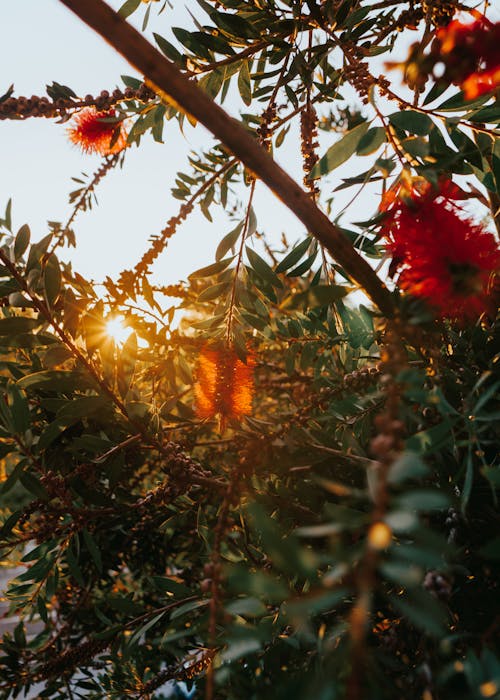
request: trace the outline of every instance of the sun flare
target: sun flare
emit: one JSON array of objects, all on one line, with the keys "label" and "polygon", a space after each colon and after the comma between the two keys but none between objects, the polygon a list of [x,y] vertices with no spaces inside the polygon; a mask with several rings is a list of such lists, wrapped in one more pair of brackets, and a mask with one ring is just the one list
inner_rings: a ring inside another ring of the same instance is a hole
[{"label": "sun flare", "polygon": [[116,316],[109,319],[106,323],[106,331],[107,335],[111,337],[118,345],[123,345],[130,335],[133,330],[129,327],[125,326],[122,318]]}]

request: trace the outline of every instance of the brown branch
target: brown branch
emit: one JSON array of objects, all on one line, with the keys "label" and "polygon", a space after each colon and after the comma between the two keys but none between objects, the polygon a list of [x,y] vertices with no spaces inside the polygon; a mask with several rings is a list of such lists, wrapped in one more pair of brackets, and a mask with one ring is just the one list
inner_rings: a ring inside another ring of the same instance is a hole
[{"label": "brown branch", "polygon": [[285,203],[313,235],[327,248],[332,256],[362,288],[383,313],[391,316],[394,311],[394,302],[391,294],[368,263],[358,254],[339,228],[335,226],[291,177],[275,163],[270,156],[247,131],[241,124],[231,117],[172,63],[161,54],[137,31],[101,0],[62,0],[60,1],[102,36],[120,53],[162,91],[168,94],[182,110],[191,115],[211,132]]},{"label": "brown branch", "polygon": [[155,99],[157,95],[143,84],[136,89],[128,87],[123,91],[117,88],[111,94],[105,89],[97,96],[88,95],[83,99],[68,97],[60,97],[52,100],[45,96],[34,95],[28,98],[24,96],[14,97],[9,97],[0,103],[0,120],[10,119],[15,120],[23,120],[33,117],[53,118],[58,117],[67,118],[75,112],[87,107],[94,107],[99,110],[106,111],[123,102],[131,100],[147,103]]}]

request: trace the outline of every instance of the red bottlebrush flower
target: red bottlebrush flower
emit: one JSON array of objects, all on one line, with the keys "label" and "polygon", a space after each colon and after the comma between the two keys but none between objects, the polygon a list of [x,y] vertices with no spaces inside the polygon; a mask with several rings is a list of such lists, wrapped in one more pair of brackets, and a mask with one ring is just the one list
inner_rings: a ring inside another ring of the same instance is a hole
[{"label": "red bottlebrush flower", "polygon": [[[411,89],[423,90],[429,77],[433,76],[438,83],[453,83],[460,86],[464,91],[466,99],[474,99],[481,95],[494,91],[500,87],[500,53],[498,47],[500,43],[500,22],[494,24],[478,12],[471,11],[476,20],[469,23],[463,23],[455,19],[437,30],[429,52],[425,51],[425,46],[418,42],[412,45],[405,63],[386,63],[387,68],[402,68],[404,72],[404,79]],[[435,69],[442,65],[444,69],[437,74]]]},{"label": "red bottlebrush flower", "polygon": [[500,86],[500,55],[498,47],[500,42],[500,23],[492,23],[483,16],[479,15],[477,20],[465,25],[456,19],[436,32],[436,39],[431,50],[436,62],[443,62],[445,66],[445,76],[456,84],[461,85],[467,99],[472,99],[492,91]]},{"label": "red bottlebrush flower", "polygon": [[73,123],[68,129],[68,134],[71,141],[86,153],[96,153],[104,156],[115,154],[122,150],[126,145],[127,134],[122,120],[117,120],[115,110],[97,112],[93,107],[83,109],[73,116]]},{"label": "red bottlebrush flower", "polygon": [[246,364],[240,360],[232,349],[224,348],[205,347],[200,354],[197,372],[197,381],[195,385],[196,411],[197,416],[202,419],[209,419],[219,414],[222,427],[230,419],[236,420],[251,413],[253,392],[253,377],[254,359],[249,355]]},{"label": "red bottlebrush flower", "polygon": [[398,285],[407,292],[426,301],[439,317],[472,320],[489,308],[488,285],[491,274],[500,268],[500,251],[495,237],[480,225],[474,223],[453,200],[456,196],[452,183],[443,183],[439,190],[432,189],[430,185],[411,189],[384,201],[386,217],[381,230],[389,241],[388,248],[393,257],[393,270],[399,270]]},{"label": "red bottlebrush flower", "polygon": [[471,100],[495,90],[500,87],[500,64],[496,68],[480,73],[472,73],[462,84],[462,88],[465,94],[466,99]]}]

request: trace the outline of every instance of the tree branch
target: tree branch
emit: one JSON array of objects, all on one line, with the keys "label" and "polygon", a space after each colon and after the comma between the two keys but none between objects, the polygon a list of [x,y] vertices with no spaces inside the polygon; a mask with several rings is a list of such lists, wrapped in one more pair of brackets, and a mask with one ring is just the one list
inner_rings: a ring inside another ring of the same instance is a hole
[{"label": "tree branch", "polygon": [[344,235],[311,200],[310,196],[283,170],[245,129],[242,125],[230,116],[158,51],[137,31],[101,0],[60,0],[65,5],[103,37],[150,81],[173,99],[182,110],[191,115],[202,124],[214,135],[284,202],[306,227],[328,250],[332,256],[362,288],[383,313],[392,315],[394,308],[392,295],[370,266],[356,251]]}]

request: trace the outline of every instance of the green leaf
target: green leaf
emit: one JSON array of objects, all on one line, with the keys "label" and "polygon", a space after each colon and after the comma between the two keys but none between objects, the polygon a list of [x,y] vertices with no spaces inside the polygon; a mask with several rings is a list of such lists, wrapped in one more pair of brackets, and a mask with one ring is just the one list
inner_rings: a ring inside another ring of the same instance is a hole
[{"label": "green leaf", "polygon": [[250,72],[250,60],[244,60],[238,75],[238,87],[240,95],[245,105],[249,106],[252,101],[251,79]]},{"label": "green leaf", "polygon": [[433,83],[431,88],[425,98],[423,104],[424,106],[432,102],[443,94],[447,90],[449,86],[446,81],[438,81]]},{"label": "green leaf", "polygon": [[183,57],[181,53],[169,42],[163,37],[157,33],[153,32],[154,38],[159,48],[166,57],[172,61],[176,63],[183,63]]},{"label": "green leaf", "polygon": [[10,198],[7,203],[4,218],[5,219],[1,220],[1,225],[3,225],[8,231],[12,231],[12,217],[11,219],[12,211],[12,199]]},{"label": "green leaf", "polygon": [[265,614],[267,610],[266,606],[258,599],[254,597],[246,597],[242,598],[239,598],[231,602],[226,604],[225,609],[233,615],[247,616],[254,617],[259,617]]},{"label": "green leaf", "polygon": [[492,467],[483,467],[482,471],[484,475],[492,485],[492,486],[496,488],[500,488],[500,467],[496,467],[490,466]]},{"label": "green leaf", "polygon": [[[21,477],[23,473],[24,469],[28,464],[28,459],[21,459],[15,466],[5,480],[0,485],[0,494],[7,494],[10,489],[14,487],[14,486]],[[6,523],[3,527],[4,527],[8,524]]]},{"label": "green leaf", "polygon": [[[142,82],[142,81],[134,77],[125,75],[121,75],[121,78],[124,84],[128,87],[132,87],[133,89],[137,89],[141,86]],[[83,184],[83,181],[80,182]]]},{"label": "green leaf", "polygon": [[203,302],[212,301],[221,297],[226,293],[230,286],[230,282],[223,282],[208,287],[203,290],[202,291],[197,298],[197,302]]},{"label": "green leaf", "polygon": [[120,595],[109,595],[108,602],[111,608],[127,615],[138,615],[145,610],[143,606],[133,600],[133,593],[131,593],[126,596]]},{"label": "green leaf", "polygon": [[52,240],[52,233],[43,238],[38,242],[32,245],[29,252],[26,267],[26,271],[27,273],[36,268],[41,268],[42,260]]},{"label": "green leaf", "polygon": [[216,261],[220,261],[229,251],[229,250],[233,248],[241,234],[243,227],[243,222],[239,222],[236,227],[223,237],[218,246],[215,255]]},{"label": "green leaf", "polygon": [[440,510],[448,507],[450,503],[448,496],[440,491],[434,490],[422,489],[407,492],[396,499],[397,503],[401,508],[419,511]]},{"label": "green leaf", "polygon": [[415,452],[426,455],[436,452],[445,445],[450,443],[452,439],[452,421],[443,421],[437,425],[415,434],[408,439],[407,444],[408,449]]},{"label": "green leaf", "polygon": [[82,588],[85,586],[85,580],[84,578],[76,557],[73,551],[71,543],[67,548],[65,552],[65,557],[68,568],[72,575]]},{"label": "green leaf", "polygon": [[92,388],[96,388],[94,382],[88,377],[77,371],[51,370],[47,370],[33,373],[24,377],[17,382],[18,386],[23,389],[41,389],[51,391],[65,392]]},{"label": "green leaf", "polygon": [[268,321],[259,316],[254,315],[249,313],[245,311],[241,311],[241,317],[251,326],[256,329],[260,331],[264,330],[268,325]]},{"label": "green leaf", "polygon": [[324,591],[311,595],[306,596],[302,599],[288,601],[283,604],[282,610],[283,614],[289,619],[294,620],[298,617],[307,618],[323,613],[332,611],[337,605],[348,597],[349,593],[346,589],[338,588],[333,591]]},{"label": "green leaf", "polygon": [[194,34],[200,43],[212,51],[226,55],[234,55],[235,53],[227,40],[220,35],[210,34],[203,32],[194,32]]},{"label": "green leaf", "polygon": [[287,277],[298,277],[309,271],[316,259],[318,252],[317,246],[314,251],[304,261],[287,273]]},{"label": "green leaf", "polygon": [[253,250],[248,246],[246,246],[246,252],[252,269],[263,279],[274,287],[279,288],[283,287],[282,283],[275,273],[265,260],[262,258]]},{"label": "green leaf", "polygon": [[197,600],[189,602],[175,609],[170,615],[170,619],[173,620],[195,610],[209,605],[210,601],[206,599],[201,600]]},{"label": "green leaf", "polygon": [[368,130],[369,124],[365,122],[355,127],[329,148],[325,155],[319,160],[313,168],[310,174],[310,179],[316,179],[330,172],[341,165],[346,161],[355,153],[362,138]]},{"label": "green leaf", "polygon": [[227,574],[229,582],[229,588],[236,592],[240,592],[245,595],[255,596],[262,599],[267,602],[274,602],[278,603],[284,600],[288,594],[288,590],[284,582],[269,574],[263,571],[257,570],[258,571],[250,570],[246,565],[233,565],[228,569]]},{"label": "green leaf", "polygon": [[5,318],[0,318],[0,336],[7,336],[20,333],[27,333],[31,331],[35,328],[41,325],[42,321],[32,318],[16,316]]},{"label": "green leaf", "polygon": [[349,293],[350,289],[344,286],[331,284],[332,285],[316,285],[310,288],[308,292],[309,304],[311,307],[318,306],[327,306],[338,301]]},{"label": "green leaf", "polygon": [[[196,56],[210,60],[211,56],[210,52],[206,47],[201,45],[194,34],[191,32],[179,27],[173,27],[172,32],[178,40],[183,45]],[[210,76],[209,75],[203,76],[201,83],[203,84],[203,77],[205,80]]]},{"label": "green leaf", "polygon": [[31,427],[31,418],[29,404],[25,395],[20,391],[18,386],[15,384],[9,387],[9,393],[11,400],[11,414],[14,431],[22,435]]},{"label": "green leaf", "polygon": [[284,272],[294,266],[303,256],[307,251],[311,243],[311,238],[307,237],[291,250],[276,267],[275,272],[278,273]]},{"label": "green leaf", "polygon": [[36,476],[30,472],[26,471],[19,476],[19,480],[22,485],[31,493],[36,497],[46,501],[49,500],[49,495],[44,487]]},{"label": "green leaf", "polygon": [[76,423],[78,419],[58,419],[48,424],[42,432],[37,443],[37,451],[40,452],[44,450],[55,440],[69,427],[74,423]]},{"label": "green leaf", "polygon": [[19,581],[33,581],[37,582],[42,580],[47,574],[53,566],[55,558],[55,554],[51,556],[45,556],[39,559],[33,564],[22,574],[18,578]]},{"label": "green leaf", "polygon": [[441,111],[448,111],[455,112],[464,109],[482,105],[489,99],[489,95],[485,95],[473,100],[466,100],[463,92],[461,91],[447,99],[437,107],[434,109]]},{"label": "green leaf", "polygon": [[[199,80],[198,84],[213,100],[217,96],[224,82],[225,73],[223,69],[212,70],[209,74],[204,76]],[[211,219],[207,215],[207,218]]]},{"label": "green leaf", "polygon": [[290,124],[282,129],[281,129],[276,137],[275,142],[275,149],[279,148],[283,144],[284,140],[290,129]]},{"label": "green leaf", "polygon": [[208,277],[213,276],[225,270],[234,260],[234,256],[231,256],[205,267],[201,268],[194,272],[189,275],[189,279],[195,279]]},{"label": "green leaf", "polygon": [[228,664],[236,660],[254,653],[260,650],[262,646],[262,642],[254,638],[246,638],[244,639],[238,639],[233,641],[231,640],[225,650],[221,653],[220,657],[222,662]]},{"label": "green leaf", "polygon": [[494,397],[498,397],[499,393],[500,385],[500,381],[498,381],[493,384],[480,396],[478,400],[473,407],[472,412],[475,415],[479,414],[482,408]]},{"label": "green leaf", "polygon": [[430,151],[430,147],[428,141],[420,137],[410,137],[402,140],[400,144],[404,152],[416,158],[424,159],[428,156]]},{"label": "green leaf", "polygon": [[473,122],[488,123],[496,123],[500,122],[500,107],[493,105],[482,108],[479,110],[467,115],[468,119]]},{"label": "green leaf", "polygon": [[61,290],[62,275],[57,257],[53,253],[48,259],[44,270],[43,279],[46,299],[49,307],[52,307],[57,300]]},{"label": "green leaf", "polygon": [[161,593],[168,593],[177,598],[183,598],[187,597],[191,594],[191,590],[185,585],[172,578],[163,576],[153,576],[152,579],[154,585]]},{"label": "green leaf", "polygon": [[165,615],[165,611],[162,611],[136,630],[130,638],[127,645],[129,648],[135,645],[143,635],[144,635]]},{"label": "green leaf", "polygon": [[217,26],[230,36],[248,38],[259,38],[259,33],[250,22],[239,15],[226,13],[215,12],[211,12],[210,16]]},{"label": "green leaf", "polygon": [[422,582],[424,571],[421,567],[409,565],[407,562],[395,561],[390,560],[382,563],[379,568],[380,572],[387,578],[394,583],[408,587],[418,586]]},{"label": "green leaf", "polygon": [[416,512],[405,509],[406,510],[393,510],[388,512],[385,517],[384,520],[391,530],[398,534],[412,532],[419,526],[419,520]]},{"label": "green leaf", "polygon": [[388,478],[389,483],[394,484],[400,484],[410,479],[419,479],[427,475],[429,471],[428,467],[424,463],[417,454],[407,451],[402,454],[391,466],[389,471]]},{"label": "green leaf", "polygon": [[29,225],[25,224],[21,226],[16,236],[14,244],[14,256],[16,261],[20,259],[26,250],[29,244],[30,240],[30,230]]},{"label": "green leaf", "polygon": [[135,333],[131,333],[124,345],[118,358],[117,369],[117,378],[119,390],[122,397],[125,397],[128,392],[133,380],[138,352],[137,337]]},{"label": "green leaf", "polygon": [[97,569],[101,573],[103,568],[102,563],[102,559],[101,554],[94,539],[87,529],[82,529],[83,538]]},{"label": "green leaf", "polygon": [[393,126],[404,130],[409,133],[421,136],[427,135],[434,126],[433,120],[428,115],[409,109],[389,115],[389,120]]},{"label": "green leaf", "polygon": [[402,612],[414,626],[430,636],[436,637],[440,637],[444,634],[446,630],[444,622],[445,618],[445,612],[441,605],[428,593],[423,589],[419,591],[412,591],[411,596],[398,596],[394,595],[389,598],[394,607]]},{"label": "green leaf", "polygon": [[364,156],[369,155],[377,151],[382,144],[386,142],[386,130],[382,127],[372,127],[362,136],[357,147],[356,152],[358,156]]},{"label": "green leaf", "polygon": [[101,409],[105,406],[110,404],[110,400],[103,396],[90,396],[88,397],[74,398],[60,409],[57,413],[57,419],[64,421],[74,422],[79,419],[85,417],[90,416]]},{"label": "green leaf", "polygon": [[461,511],[465,514],[467,506],[472,490],[474,478],[474,464],[472,454],[472,443],[469,443],[465,467],[465,476],[461,498]]},{"label": "green leaf", "polygon": [[118,12],[122,17],[126,18],[134,12],[140,5],[142,0],[126,0],[126,2],[119,8]]},{"label": "green leaf", "polygon": [[268,515],[258,503],[253,503],[248,506],[248,511],[251,517],[253,528],[257,534],[261,537],[267,553],[277,568],[289,572],[294,572],[295,574],[310,575],[314,569],[315,558],[311,551],[301,546],[296,537],[289,534],[285,535],[276,521]]}]

